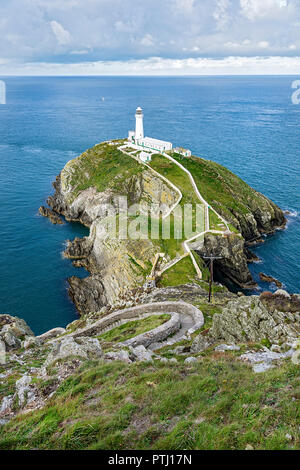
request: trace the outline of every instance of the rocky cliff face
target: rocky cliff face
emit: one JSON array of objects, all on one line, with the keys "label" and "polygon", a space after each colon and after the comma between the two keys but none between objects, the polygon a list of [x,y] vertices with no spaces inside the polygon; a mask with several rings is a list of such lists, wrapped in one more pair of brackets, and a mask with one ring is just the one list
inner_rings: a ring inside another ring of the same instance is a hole
[{"label": "rocky cliff face", "polygon": [[210,336],[217,340],[222,340],[230,343],[257,342],[263,342],[267,345],[275,345],[283,349],[291,347],[300,335],[300,299],[296,296],[286,296],[285,292],[278,291],[276,294],[266,298],[253,296],[232,300],[223,310],[222,314],[216,314],[214,317],[213,326],[210,331]]},{"label": "rocky cliff face", "polygon": [[272,234],[276,229],[285,227],[286,221],[283,211],[269,199],[260,193],[252,190],[255,197],[249,197],[247,200],[247,207],[245,212],[235,210],[232,207],[229,212],[225,212],[219,204],[216,205],[217,210],[226,217],[226,219],[236,227],[242,234],[246,241],[256,239],[260,237],[264,234]]},{"label": "rocky cliff face", "polygon": [[272,233],[276,228],[283,227],[286,222],[284,214],[280,208],[264,195],[252,188],[240,178],[229,170],[215,162],[195,157],[183,163],[191,171],[201,191],[203,196],[215,209],[220,214],[229,222],[234,225],[247,241],[257,238],[264,234]]},{"label": "rocky cliff face", "polygon": [[[69,280],[70,288],[69,293],[78,310],[82,314],[99,309],[108,303],[113,303],[122,293],[143,283],[146,270],[149,271],[156,254],[159,250],[155,243],[150,240],[120,240],[109,234],[104,234],[103,220],[111,215],[122,213],[126,209],[125,196],[128,204],[137,204],[146,205],[150,203],[161,207],[163,215],[178,201],[178,194],[174,189],[148,169],[141,172],[141,166],[128,156],[135,166],[129,175],[126,161],[118,174],[108,180],[103,189],[99,192],[102,182],[92,178],[98,171],[101,176],[101,165],[103,149],[99,158],[96,154],[93,163],[96,167],[85,169],[86,153],[68,163],[57,178],[53,185],[55,190],[54,195],[49,197],[47,201],[52,210],[62,215],[69,221],[78,221],[91,229],[89,237],[68,242],[64,255],[74,261],[74,266],[85,267],[92,275],[85,279],[73,277]],[[85,185],[94,184],[78,192],[78,184],[86,178],[89,182]],[[120,160],[122,166],[126,156],[120,153],[115,155],[116,161]],[[114,168],[115,164],[112,160],[110,171]]]},{"label": "rocky cliff face", "polygon": [[[112,304],[127,291],[140,286],[149,273],[156,254],[162,250],[157,242],[150,240],[120,240],[103,233],[103,220],[109,215],[116,213],[121,214],[126,207],[120,198],[126,196],[130,204],[156,204],[163,208],[163,213],[168,211],[178,199],[178,193],[149,169],[142,166],[133,159],[123,154],[113,146],[101,144],[68,163],[54,182],[55,194],[48,199],[48,203],[52,210],[71,221],[78,221],[91,229],[89,237],[69,241],[64,254],[78,267],[84,267],[92,274],[84,280],[73,276],[69,281],[70,295],[81,315],[98,309],[107,304]],[[222,167],[222,178],[218,171],[214,176],[219,184],[223,184],[226,197],[217,201],[213,199],[213,204],[221,214],[241,231],[242,235],[219,236],[211,234],[206,234],[203,247],[191,246],[201,255],[211,253],[219,255],[223,258],[215,263],[216,268],[226,277],[242,288],[254,288],[255,286],[248,268],[249,251],[245,247],[245,239],[249,240],[271,232],[285,223],[284,214],[275,204],[240,180]],[[231,200],[234,196],[232,186],[239,184],[236,207]],[[204,165],[213,167],[214,163],[200,160]],[[215,196],[221,192],[217,191]]]},{"label": "rocky cliff face", "polygon": [[215,269],[221,272],[223,276],[228,278],[233,282],[242,288],[247,289],[253,289],[256,285],[253,281],[251,274],[248,268],[247,259],[245,251],[245,239],[239,235],[233,234],[226,236],[220,236],[208,233],[205,236],[203,244],[199,249],[196,242],[193,246],[194,250],[202,257],[212,254],[216,256],[220,256],[222,258],[215,261]]},{"label": "rocky cliff face", "polygon": [[178,198],[177,192],[163,181],[148,170],[130,177],[122,183],[119,192],[110,188],[100,192],[94,187],[90,187],[82,191],[77,195],[74,194],[72,185],[70,181],[70,177],[65,168],[53,184],[55,191],[54,195],[49,197],[47,202],[54,211],[64,216],[69,221],[78,221],[86,226],[90,227],[95,220],[104,218],[114,209],[118,212],[122,212],[124,208],[120,202],[120,197],[125,196],[131,204],[148,203],[159,205],[163,208],[163,213],[168,211],[175,203]]},{"label": "rocky cliff face", "polygon": [[112,304],[127,291],[143,284],[147,272],[150,271],[151,265],[157,251],[157,249],[151,240],[116,240],[104,239],[98,234],[102,227],[101,223],[95,222],[92,227],[90,237],[81,241],[77,239],[74,243],[70,242],[65,253],[66,256],[76,260],[77,266],[83,266],[88,269],[91,274],[87,279],[80,279],[76,277],[69,278],[70,290],[70,295],[80,313],[83,314],[98,310],[106,304]]}]

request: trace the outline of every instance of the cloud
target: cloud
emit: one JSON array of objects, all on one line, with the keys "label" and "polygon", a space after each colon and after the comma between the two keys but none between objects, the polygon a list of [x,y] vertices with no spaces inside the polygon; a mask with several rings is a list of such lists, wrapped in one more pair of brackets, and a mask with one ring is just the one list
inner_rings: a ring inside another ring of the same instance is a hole
[{"label": "cloud", "polygon": [[268,41],[261,41],[258,43],[258,47],[262,48],[263,49],[268,48],[270,45]]},{"label": "cloud", "polygon": [[224,58],[231,54],[238,57],[249,56],[283,56],[298,57],[300,53],[300,0],[127,0],[11,0],[7,2],[0,2],[0,57],[21,64],[26,63],[73,64],[81,55],[81,60],[90,63],[126,63],[159,57],[168,60],[180,61],[186,59]]},{"label": "cloud", "polygon": [[276,74],[279,75],[300,75],[300,57],[253,57],[231,56],[222,59],[200,58],[174,59],[168,59],[157,57],[142,60],[116,61],[81,62],[71,64],[47,63],[35,63],[19,64],[7,63],[2,65],[0,60],[0,74],[5,76],[5,69],[7,74],[24,75],[130,75],[149,75],[153,76],[162,75],[171,75],[175,76],[186,75],[260,75]]},{"label": "cloud", "polygon": [[146,34],[141,40],[141,45],[148,47],[152,46],[154,45],[154,41],[152,35],[150,34]]},{"label": "cloud", "polygon": [[87,50],[72,50],[71,53],[73,55],[85,55],[89,53],[89,50],[85,49]]},{"label": "cloud", "polygon": [[71,43],[71,36],[69,32],[59,23],[58,22],[53,20],[53,21],[50,22],[50,25],[55,36],[59,45],[67,45]]},{"label": "cloud", "polygon": [[250,20],[254,20],[260,18],[276,15],[282,10],[287,8],[289,3],[288,0],[240,0],[240,4],[242,9],[242,13]]},{"label": "cloud", "polygon": [[229,9],[231,5],[231,4],[230,0],[217,0],[215,9],[213,13],[213,17],[216,21],[217,25],[217,29],[222,30],[226,27],[230,19]]}]

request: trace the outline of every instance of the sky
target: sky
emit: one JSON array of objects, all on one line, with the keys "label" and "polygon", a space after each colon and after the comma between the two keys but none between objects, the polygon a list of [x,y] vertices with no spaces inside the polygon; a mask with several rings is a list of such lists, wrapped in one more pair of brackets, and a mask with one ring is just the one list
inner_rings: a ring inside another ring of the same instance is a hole
[{"label": "sky", "polygon": [[203,75],[244,74],[300,74],[300,0],[8,0],[0,0],[0,75]]}]

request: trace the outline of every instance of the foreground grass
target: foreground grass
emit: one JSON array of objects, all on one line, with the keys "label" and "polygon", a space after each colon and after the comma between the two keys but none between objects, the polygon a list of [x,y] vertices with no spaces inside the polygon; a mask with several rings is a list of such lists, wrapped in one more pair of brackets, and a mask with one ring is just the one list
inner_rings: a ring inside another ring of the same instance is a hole
[{"label": "foreground grass", "polygon": [[139,335],[158,327],[164,323],[170,320],[171,316],[167,314],[160,315],[156,315],[150,316],[144,319],[140,320],[131,321],[117,327],[99,336],[99,338],[109,342],[116,342],[125,341]]},{"label": "foreground grass", "polygon": [[[235,360],[228,354],[215,353],[215,357],[205,358],[194,365],[136,363],[129,365],[117,362],[111,363],[86,363],[82,369],[63,383],[44,409],[16,418],[5,427],[0,428],[0,449],[202,449],[244,449],[248,443],[256,449],[299,449],[299,402],[300,394],[298,369],[290,363],[262,374],[254,375],[249,367]],[[286,438],[287,433],[293,440]]]}]

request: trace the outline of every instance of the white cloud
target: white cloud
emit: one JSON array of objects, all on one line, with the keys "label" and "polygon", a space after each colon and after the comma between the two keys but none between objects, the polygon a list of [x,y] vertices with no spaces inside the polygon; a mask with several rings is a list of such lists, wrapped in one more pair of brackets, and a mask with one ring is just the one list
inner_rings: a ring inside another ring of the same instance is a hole
[{"label": "white cloud", "polygon": [[176,0],[176,8],[186,13],[188,13],[192,11],[195,5],[195,0]]},{"label": "white cloud", "polygon": [[299,35],[300,15],[300,0],[129,0],[12,0],[5,2],[0,0],[0,57],[20,63],[40,61],[52,63],[60,62],[63,53],[65,62],[73,63],[76,56],[80,56],[91,63],[98,60],[120,62],[129,58],[133,60],[147,59],[154,56],[177,59],[193,57],[226,57],[228,53],[238,56],[251,55],[300,55],[300,39]]},{"label": "white cloud", "polygon": [[0,61],[0,74],[4,76],[9,74],[22,75],[129,75],[198,75],[256,75],[261,74],[296,75],[300,74],[300,57],[253,57],[231,56],[222,59],[202,58],[172,59],[166,59],[158,57],[153,57],[145,60],[85,62],[73,64],[59,64],[39,63],[15,64],[7,64],[2,66]]},{"label": "white cloud", "polygon": [[70,33],[58,22],[54,20],[50,22],[50,25],[59,45],[67,45],[71,43],[71,38],[72,40]]},{"label": "white cloud", "polygon": [[128,23],[123,23],[125,22],[119,20],[114,24],[116,31],[120,32],[124,32],[126,33],[134,31],[132,30],[134,29],[132,25]]},{"label": "white cloud", "polygon": [[280,13],[280,10],[284,9],[288,7],[288,0],[240,0],[240,4],[243,14],[250,20],[254,20],[276,14]]},{"label": "white cloud", "polygon": [[90,51],[86,49],[87,50],[82,49],[84,50],[72,50],[71,53],[73,55],[84,55],[89,53]]},{"label": "white cloud", "polygon": [[262,48],[263,49],[268,48],[270,45],[268,41],[261,41],[258,43],[258,47]]},{"label": "white cloud", "polygon": [[216,0],[216,5],[215,9],[213,13],[213,16],[216,21],[217,25],[218,30],[223,30],[227,25],[229,21],[230,17],[229,10],[231,4],[230,0]]},{"label": "white cloud", "polygon": [[147,47],[150,47],[154,45],[154,40],[151,34],[147,34],[141,39],[140,44]]}]

